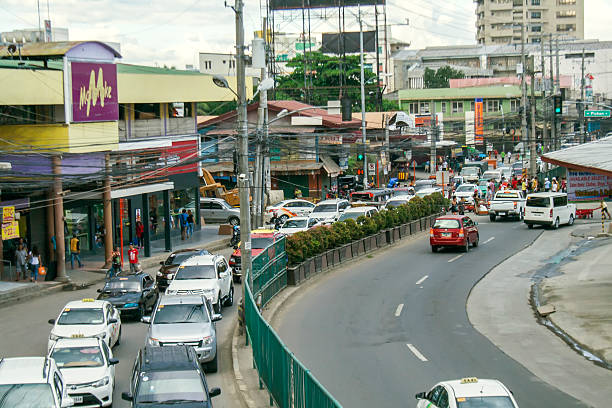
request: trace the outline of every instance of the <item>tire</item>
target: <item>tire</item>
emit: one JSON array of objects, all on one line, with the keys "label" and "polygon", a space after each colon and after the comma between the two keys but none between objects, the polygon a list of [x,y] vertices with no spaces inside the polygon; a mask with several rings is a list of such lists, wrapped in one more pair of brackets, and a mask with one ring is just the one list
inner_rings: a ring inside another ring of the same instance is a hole
[{"label": "tire", "polygon": [[206,371],[213,373],[216,373],[218,370],[218,355],[216,352],[215,357],[213,360],[206,364]]},{"label": "tire", "polygon": [[286,222],[289,217],[286,215],[281,215],[279,218],[280,223],[283,224]]},{"label": "tire", "polygon": [[573,215],[570,215],[569,222],[568,220],[568,225],[570,226],[574,224],[574,219]]},{"label": "tire", "polygon": [[494,214],[489,214],[489,217],[491,222],[495,222],[496,218],[496,215]]},{"label": "tire", "polygon": [[241,283],[241,277],[237,276],[233,276],[233,278],[232,278],[234,283]]},{"label": "tire", "polygon": [[529,229],[533,229],[534,227],[534,225],[532,224],[527,224],[528,228]]},{"label": "tire", "polygon": [[233,226],[240,225],[240,219],[237,217],[231,217],[228,219],[228,223]]},{"label": "tire", "polygon": [[229,307],[233,305],[234,301],[234,289],[233,284],[230,288],[228,295],[224,303],[225,308],[226,307]]},{"label": "tire", "polygon": [[213,306],[214,311],[218,314],[221,313],[222,304],[221,299],[221,293],[218,294],[218,299],[216,303]]},{"label": "tire", "polygon": [[479,235],[477,235],[477,237],[475,241],[474,241],[472,245],[474,246],[472,247],[478,247],[479,241]]},{"label": "tire", "polygon": [[559,218],[557,217],[554,222],[552,226],[553,226],[553,230],[554,228],[555,230],[559,228]]},{"label": "tire", "polygon": [[462,248],[462,251],[466,253],[469,252],[469,247],[470,243],[469,242],[469,238],[466,238],[466,240],[465,244]]},{"label": "tire", "polygon": [[438,249],[438,246],[431,245],[433,246],[431,246],[431,250],[433,253],[437,253]]}]

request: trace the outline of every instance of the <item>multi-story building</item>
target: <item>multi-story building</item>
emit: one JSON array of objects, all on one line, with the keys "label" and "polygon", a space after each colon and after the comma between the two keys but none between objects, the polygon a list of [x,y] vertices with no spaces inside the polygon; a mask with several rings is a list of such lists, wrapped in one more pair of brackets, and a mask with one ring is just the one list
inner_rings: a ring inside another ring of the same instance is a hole
[{"label": "multi-story building", "polygon": [[521,43],[521,25],[526,23],[526,36],[525,41],[529,43],[539,43],[542,34],[557,34],[576,39],[584,39],[584,12],[585,0],[476,0],[476,37],[477,43],[483,45]]}]

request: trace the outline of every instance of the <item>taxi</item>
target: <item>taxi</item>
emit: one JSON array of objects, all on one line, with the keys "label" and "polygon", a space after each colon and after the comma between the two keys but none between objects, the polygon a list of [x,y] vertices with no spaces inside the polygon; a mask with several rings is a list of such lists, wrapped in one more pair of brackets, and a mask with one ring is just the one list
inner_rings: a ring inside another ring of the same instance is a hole
[{"label": "taxi", "polygon": [[458,380],[444,381],[437,384],[428,392],[421,392],[415,395],[418,402],[416,408],[519,408],[510,390],[498,380],[488,379],[480,379],[473,377]]},{"label": "taxi", "polygon": [[103,340],[109,348],[110,348],[120,343],[121,333],[121,321],[119,311],[109,302],[105,300],[98,300],[87,298],[78,301],[74,301],[67,303],[57,318],[49,320],[49,324],[53,325],[49,338],[48,345],[48,351],[50,351],[57,340],[61,338],[75,338],[96,337]]},{"label": "taxi", "polygon": [[112,351],[102,339],[89,337],[90,338],[61,338],[56,341],[49,352],[49,357],[53,358],[64,378],[68,394],[74,401],[75,405],[86,407],[107,407],[113,404],[113,391],[115,383],[115,366],[119,361],[113,357]]}]

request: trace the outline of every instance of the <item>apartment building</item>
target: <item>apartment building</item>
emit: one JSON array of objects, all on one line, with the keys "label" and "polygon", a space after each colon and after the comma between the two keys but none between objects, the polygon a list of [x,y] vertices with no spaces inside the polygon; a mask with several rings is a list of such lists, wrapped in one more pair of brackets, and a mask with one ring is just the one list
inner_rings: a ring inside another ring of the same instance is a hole
[{"label": "apartment building", "polygon": [[476,39],[478,44],[487,45],[521,43],[521,26],[525,16],[526,30],[526,43],[539,43],[542,34],[553,34],[564,35],[569,38],[584,39],[584,10],[585,0],[476,0]]}]

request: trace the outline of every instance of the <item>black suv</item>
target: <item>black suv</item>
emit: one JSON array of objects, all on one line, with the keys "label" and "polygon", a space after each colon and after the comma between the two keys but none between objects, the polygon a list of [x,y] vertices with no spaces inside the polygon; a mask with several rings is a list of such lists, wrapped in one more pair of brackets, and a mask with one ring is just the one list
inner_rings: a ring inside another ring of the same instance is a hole
[{"label": "black suv", "polygon": [[199,364],[194,348],[187,346],[159,347],[148,346],[140,350],[135,361],[130,383],[130,392],[122,392],[122,400],[131,401],[131,407],[147,408],[166,407],[176,404],[184,408],[208,408],[213,406],[211,398],[221,394],[220,388],[213,388],[209,390],[204,373]]},{"label": "black suv", "polygon": [[161,267],[157,273],[156,282],[160,291],[164,293],[178,268],[182,262],[193,256],[206,255],[210,254],[206,249],[183,249],[172,252],[165,261],[160,262]]}]

